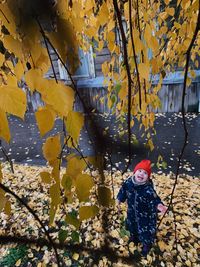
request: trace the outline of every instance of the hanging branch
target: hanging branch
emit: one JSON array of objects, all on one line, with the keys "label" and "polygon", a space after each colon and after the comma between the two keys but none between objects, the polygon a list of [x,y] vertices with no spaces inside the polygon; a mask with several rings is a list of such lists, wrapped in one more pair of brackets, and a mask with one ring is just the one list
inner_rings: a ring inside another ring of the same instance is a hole
[{"label": "hanging branch", "polygon": [[10,22],[2,10],[1,8],[0,11],[6,20],[9,25],[10,23]]},{"label": "hanging branch", "polygon": [[[137,12],[138,27],[140,40],[141,40],[141,30],[140,23],[139,8],[139,1],[137,0],[136,4]],[[145,103],[147,101],[146,96],[146,82],[144,78],[144,85],[145,99]],[[142,49],[141,53],[142,59],[142,63],[144,63],[144,54]]]},{"label": "hanging branch", "polygon": [[118,21],[122,39],[124,55],[124,64],[125,64],[128,77],[128,122],[127,120],[128,128],[128,155],[129,153],[128,163],[126,169],[129,167],[131,160],[131,94],[132,96],[131,83],[132,85],[131,74],[130,69],[128,61],[127,42],[125,34],[123,27],[122,20],[120,12],[118,5],[117,0],[113,0],[114,9],[116,13]]},{"label": "hanging branch", "polygon": [[59,257],[56,246],[55,246],[53,241],[49,233],[46,229],[44,224],[43,223],[32,208],[30,208],[30,206],[15,193],[7,187],[1,183],[0,184],[0,188],[3,190],[7,193],[11,195],[23,205],[32,215],[35,219],[40,225],[48,239],[51,246],[54,250],[58,266],[61,267],[59,259]]},{"label": "hanging branch", "polygon": [[[176,172],[174,185],[170,196],[170,201],[168,206],[168,210],[172,204],[174,194],[178,181],[178,177],[180,169],[180,165],[184,152],[185,149],[188,143],[188,132],[186,124],[185,113],[185,107],[184,109],[185,104],[185,100],[187,79],[189,64],[190,57],[190,53],[196,39],[198,33],[200,29],[200,13],[199,11],[198,16],[196,26],[193,37],[187,50],[186,55],[186,63],[184,76],[184,80],[182,98],[182,107],[181,109],[183,126],[184,130],[184,142],[179,156],[178,161]],[[160,221],[158,227],[158,229],[162,221],[165,216],[167,211],[166,211]]]},{"label": "hanging branch", "polygon": [[0,145],[2,152],[6,159],[6,161],[8,161],[10,165],[12,173],[14,174],[14,168],[13,163],[11,159],[2,145],[2,140],[0,140]]},{"label": "hanging branch", "polygon": [[40,31],[43,37],[45,44],[48,54],[50,61],[54,76],[54,78],[57,84],[58,82],[56,75],[55,68],[54,68],[50,53],[48,45],[45,34],[39,21],[37,17],[35,18],[40,28]]},{"label": "hanging branch", "polygon": [[142,100],[141,97],[141,88],[140,79],[139,72],[138,68],[137,59],[135,48],[133,37],[132,26],[132,18],[131,16],[132,4],[131,0],[129,0],[129,24],[130,32],[131,40],[133,51],[134,60],[136,69],[136,73],[138,86],[139,94],[139,106],[141,111]]}]

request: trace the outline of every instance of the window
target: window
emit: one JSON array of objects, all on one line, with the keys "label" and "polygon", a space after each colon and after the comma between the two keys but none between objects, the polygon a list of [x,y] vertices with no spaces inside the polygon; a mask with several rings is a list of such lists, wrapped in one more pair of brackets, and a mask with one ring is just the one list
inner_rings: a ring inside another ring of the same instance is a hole
[{"label": "window", "polygon": [[[92,47],[90,47],[89,51],[86,52],[79,48],[79,53],[80,65],[72,77],[75,79],[90,78],[94,78],[95,76],[95,71],[93,54]],[[58,61],[58,65],[60,77],[60,79],[65,80],[70,80],[70,79],[66,70],[60,61],[59,59]]]}]

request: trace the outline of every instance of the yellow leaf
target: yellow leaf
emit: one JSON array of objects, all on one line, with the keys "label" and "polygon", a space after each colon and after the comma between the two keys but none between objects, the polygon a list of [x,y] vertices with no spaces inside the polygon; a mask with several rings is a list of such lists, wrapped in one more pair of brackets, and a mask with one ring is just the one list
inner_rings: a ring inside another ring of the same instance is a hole
[{"label": "yellow leaf", "polygon": [[19,259],[15,264],[16,267],[19,267],[21,264],[21,259]]},{"label": "yellow leaf", "polygon": [[10,132],[8,122],[7,117],[5,112],[0,109],[0,137],[4,139],[7,143],[10,142],[10,137],[11,139]]},{"label": "yellow leaf", "polygon": [[148,65],[144,63],[140,63],[138,64],[139,74],[140,76],[145,79],[148,80],[149,76],[149,73],[150,69]]},{"label": "yellow leaf", "polygon": [[61,150],[60,140],[60,136],[58,135],[57,135],[53,137],[48,137],[42,148],[43,150],[44,157],[45,157],[47,161],[51,161],[57,159],[60,154]]},{"label": "yellow leaf", "polygon": [[14,68],[15,73],[18,80],[20,80],[24,74],[24,67],[22,63],[20,62],[22,61],[18,61],[18,62]]},{"label": "yellow leaf", "polygon": [[37,69],[33,69],[29,70],[27,73],[26,71],[25,78],[26,82],[30,90],[34,91],[34,90],[38,89],[38,80],[39,78],[39,82],[42,76],[42,74],[41,70]]},{"label": "yellow leaf", "polygon": [[111,31],[111,32],[108,33],[107,42],[108,40],[108,47],[111,52],[112,52],[115,46],[115,33]]},{"label": "yellow leaf", "polygon": [[63,187],[66,191],[71,191],[72,184],[72,180],[71,177],[66,174],[64,174],[62,178],[62,182],[61,183]]},{"label": "yellow leaf", "polygon": [[1,87],[0,88],[0,109],[4,110],[4,111],[17,116],[23,119],[25,111],[26,111],[26,96],[25,92],[17,87],[11,86],[3,86]]},{"label": "yellow leaf", "polygon": [[145,40],[149,41],[151,39],[152,35],[152,30],[149,24],[147,22],[144,33]]},{"label": "yellow leaf", "polygon": [[66,127],[68,134],[72,137],[75,144],[78,143],[78,139],[79,139],[80,132],[84,124],[84,117],[82,113],[73,111],[70,111],[65,121]]},{"label": "yellow leaf", "polygon": [[71,157],[67,157],[67,165],[66,174],[71,177],[71,178],[75,180],[78,174],[81,174],[84,169],[85,169],[86,165],[85,161],[76,156],[71,156],[73,157],[69,156]]},{"label": "yellow leaf", "polygon": [[22,59],[23,59],[22,44],[19,40],[14,39],[11,35],[5,35],[4,38],[3,42],[5,47],[6,47],[6,49],[12,53],[13,52],[15,54],[17,58]]},{"label": "yellow leaf", "polygon": [[55,113],[49,109],[45,107],[35,112],[36,119],[40,133],[41,136],[45,135],[47,132],[51,130],[54,124],[55,118]]},{"label": "yellow leaf", "polygon": [[72,88],[68,86],[67,86],[63,83],[59,82],[59,84],[52,80],[49,80],[45,82],[48,86],[48,88],[46,87],[38,90],[42,95],[42,99],[43,101],[51,106],[57,112],[63,117],[68,115],[68,112],[72,110],[74,99],[74,92]]},{"label": "yellow leaf", "polygon": [[11,213],[11,205],[10,201],[6,201],[4,208],[4,211],[9,217]]},{"label": "yellow leaf", "polygon": [[80,226],[80,222],[77,218],[73,213],[69,213],[67,214],[65,219],[66,223],[73,225],[77,230]]},{"label": "yellow leaf", "polygon": [[5,192],[4,191],[0,189],[0,212],[4,209],[6,202],[7,201],[5,197]]},{"label": "yellow leaf", "polygon": [[41,178],[43,183],[45,183],[50,184],[52,180],[51,177],[50,173],[46,172],[41,172],[40,175]]},{"label": "yellow leaf", "polygon": [[53,206],[56,206],[61,203],[60,192],[60,188],[58,184],[53,184],[50,188],[49,193],[50,191],[51,202]]},{"label": "yellow leaf", "polygon": [[173,7],[169,8],[170,7],[166,8],[165,12],[167,12],[170,16],[174,16],[175,11]]},{"label": "yellow leaf", "polygon": [[79,199],[79,201],[87,201],[89,197],[91,188],[95,185],[94,184],[93,178],[86,174],[79,174],[77,177],[75,182],[76,192]]},{"label": "yellow leaf", "polygon": [[5,59],[4,55],[0,53],[0,66],[2,66],[5,60]]},{"label": "yellow leaf", "polygon": [[93,206],[83,206],[79,208],[79,216],[81,221],[89,219],[94,217],[98,214],[99,210],[99,208],[95,205]]},{"label": "yellow leaf", "polygon": [[105,24],[108,22],[109,15],[109,11],[107,5],[106,1],[105,3],[104,1],[103,4],[102,4],[99,12],[97,18],[99,22],[99,24],[103,26]]},{"label": "yellow leaf", "polygon": [[100,205],[107,207],[111,204],[111,192],[109,188],[104,186],[99,186],[98,189],[98,200]]},{"label": "yellow leaf", "polygon": [[159,247],[162,252],[165,251],[167,246],[165,242],[161,240],[159,242],[158,240],[158,245]]},{"label": "yellow leaf", "polygon": [[73,259],[77,261],[79,257],[79,254],[78,253],[74,253],[72,257]]}]

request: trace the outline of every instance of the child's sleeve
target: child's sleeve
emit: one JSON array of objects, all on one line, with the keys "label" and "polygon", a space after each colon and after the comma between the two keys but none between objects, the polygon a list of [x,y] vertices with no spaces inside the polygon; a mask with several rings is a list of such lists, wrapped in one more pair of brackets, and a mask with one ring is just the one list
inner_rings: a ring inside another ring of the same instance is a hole
[{"label": "child's sleeve", "polygon": [[150,201],[157,207],[158,204],[163,204],[164,205],[160,198],[157,194],[153,186],[152,185],[150,192]]},{"label": "child's sleeve", "polygon": [[127,195],[126,186],[125,182],[124,182],[121,187],[117,196],[117,199],[121,202],[125,202],[127,198]]}]

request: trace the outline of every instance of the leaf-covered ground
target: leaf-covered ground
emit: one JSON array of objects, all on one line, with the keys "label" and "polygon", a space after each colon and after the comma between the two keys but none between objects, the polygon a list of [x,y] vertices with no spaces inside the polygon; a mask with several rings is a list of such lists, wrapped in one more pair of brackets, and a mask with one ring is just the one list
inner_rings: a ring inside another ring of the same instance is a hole
[{"label": "leaf-covered ground", "polygon": [[[168,266],[166,267],[175,266],[179,267],[190,266],[200,266],[198,255],[200,251],[200,223],[199,213],[200,209],[199,178],[181,175],[178,180],[178,184],[173,199],[175,215],[169,210],[161,225],[157,235],[158,239],[147,258],[140,257],[140,247],[135,247],[133,243],[128,244],[128,233],[125,229],[123,223],[126,213],[126,205],[122,205],[122,214],[118,214],[116,206],[106,210],[107,214],[106,221],[110,239],[106,239],[116,255],[116,259],[113,263],[113,258],[100,256],[98,260],[94,253],[90,254],[64,250],[58,250],[64,262],[62,266]],[[80,231],[77,231],[74,226],[67,224],[64,220],[65,211],[75,211],[79,204],[76,200],[71,204],[63,203],[57,213],[54,225],[48,227],[49,215],[49,207],[48,186],[41,183],[40,172],[49,169],[46,167],[28,166],[20,165],[14,165],[15,174],[11,174],[9,164],[2,165],[3,177],[3,183],[15,192],[35,210],[38,215],[49,229],[53,238],[61,241],[65,240],[66,244],[82,244],[90,248],[98,249],[104,244],[105,238],[102,222],[102,212],[94,218],[84,222],[81,226]],[[56,259],[53,251],[48,250],[45,246],[41,248],[36,246],[22,245],[17,245],[0,245],[0,266],[35,266],[39,267],[50,266],[56,266]],[[0,235],[6,235],[25,236],[29,238],[45,237],[43,232],[31,214],[23,207],[12,198],[9,197],[11,201],[11,212],[9,216],[2,212],[0,214]],[[157,192],[167,206],[170,194],[174,183],[174,175],[153,174],[153,179]],[[126,173],[123,177],[119,172],[115,172],[111,178],[111,173],[106,173],[107,183],[116,196],[122,182],[130,173]],[[131,255],[132,263],[126,263],[126,258]],[[98,173],[94,171],[93,174],[98,182]],[[175,242],[175,227],[176,233],[177,245]],[[114,183],[112,188],[112,179],[113,177]]]}]

